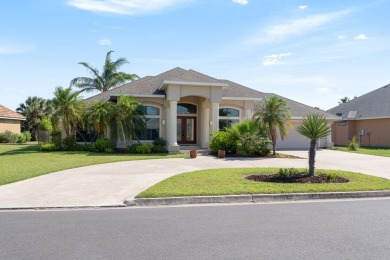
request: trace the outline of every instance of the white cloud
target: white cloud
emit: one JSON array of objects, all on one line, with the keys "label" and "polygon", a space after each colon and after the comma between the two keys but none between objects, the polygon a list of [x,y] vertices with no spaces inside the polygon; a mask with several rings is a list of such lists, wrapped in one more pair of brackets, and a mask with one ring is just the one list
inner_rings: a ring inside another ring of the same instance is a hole
[{"label": "white cloud", "polygon": [[249,3],[249,1],[247,0],[233,0],[233,2],[238,4],[245,5]]},{"label": "white cloud", "polygon": [[264,29],[261,35],[257,34],[245,41],[248,45],[256,45],[266,43],[277,40],[296,35],[300,35],[314,30],[329,23],[333,22],[349,14],[352,10],[344,10],[342,11],[313,15],[308,16],[305,18],[288,21],[284,23],[277,25],[270,26]]},{"label": "white cloud", "polygon": [[317,93],[321,93],[320,94],[329,92],[329,88],[323,87],[321,88],[317,88],[316,91]]},{"label": "white cloud", "polygon": [[369,38],[365,35],[363,34],[362,34],[358,35],[353,38],[359,40],[365,40]]},{"label": "white cloud", "polygon": [[99,44],[102,45],[110,45],[113,43],[108,39],[101,39],[100,41],[99,39]]},{"label": "white cloud", "polygon": [[149,1],[141,0],[70,0],[66,3],[69,5],[80,9],[94,12],[109,13],[119,14],[126,15],[135,15],[149,13],[157,11],[166,8],[179,4],[184,3],[190,0],[147,0]]},{"label": "white cloud", "polygon": [[265,56],[263,60],[262,65],[267,66],[269,65],[282,64],[281,59],[293,55],[290,53],[284,53],[280,54],[274,54],[267,56]]},{"label": "white cloud", "polygon": [[308,6],[304,5],[302,5],[298,7],[299,9],[304,10],[308,8]]},{"label": "white cloud", "polygon": [[338,39],[346,39],[346,36],[342,35],[338,36]]}]

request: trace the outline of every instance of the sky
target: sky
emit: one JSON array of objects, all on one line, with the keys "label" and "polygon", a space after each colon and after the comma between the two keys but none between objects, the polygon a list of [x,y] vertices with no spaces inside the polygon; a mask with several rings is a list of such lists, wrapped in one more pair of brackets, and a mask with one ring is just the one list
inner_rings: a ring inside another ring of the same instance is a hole
[{"label": "sky", "polygon": [[[263,92],[271,92],[311,106],[326,110],[338,105],[341,98],[359,96],[390,83],[390,1],[344,0],[311,1],[297,0],[91,0],[38,0],[30,1],[15,0],[0,2],[0,104],[14,110],[30,96],[52,98],[56,86],[68,87],[71,80],[78,76],[91,76],[78,62],[86,62],[101,70],[107,52],[113,49],[112,59],[123,57],[131,62],[122,67],[122,71],[142,76],[155,75],[176,67],[195,70],[218,79],[227,79]],[[86,98],[92,94],[82,94]]]}]

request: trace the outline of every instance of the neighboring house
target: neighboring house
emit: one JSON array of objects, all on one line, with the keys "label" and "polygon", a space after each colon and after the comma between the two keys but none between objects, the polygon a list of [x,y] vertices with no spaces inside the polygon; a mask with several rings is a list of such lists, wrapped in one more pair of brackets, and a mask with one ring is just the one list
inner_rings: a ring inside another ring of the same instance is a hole
[{"label": "neighboring house", "polygon": [[21,122],[25,120],[26,118],[18,113],[15,112],[1,105],[0,106],[0,133],[7,131],[10,131],[14,133],[20,133],[21,129]]},{"label": "neighboring house", "polygon": [[[179,151],[181,146],[192,146],[204,148],[208,148],[212,131],[216,131],[232,124],[240,122],[246,119],[251,119],[257,106],[263,103],[265,97],[275,95],[257,91],[227,80],[219,80],[192,70],[187,70],[180,68],[176,68],[155,76],[148,76],[84,100],[87,104],[99,100],[115,102],[120,95],[130,95],[135,97],[147,107],[146,123],[147,129],[140,139],[144,142],[149,142],[157,137],[161,137],[168,140],[169,146],[169,151]],[[316,113],[324,115],[329,120],[329,124],[338,119],[338,117],[283,97],[291,111],[293,128],[289,130],[289,136],[283,142],[279,139],[277,143],[277,149],[301,149],[309,147],[309,141],[304,137],[298,134],[295,129],[305,115]],[[319,147],[329,147],[333,145],[330,136],[319,141]],[[119,143],[117,147],[123,147],[128,144]]]},{"label": "neighboring house", "polygon": [[332,139],[336,145],[346,145],[351,138],[356,134],[359,138],[361,145],[368,146],[368,145],[377,146],[390,146],[390,84],[351,100],[346,103],[341,104],[327,111],[327,112],[338,115],[343,119],[333,123],[332,128],[333,132]]}]

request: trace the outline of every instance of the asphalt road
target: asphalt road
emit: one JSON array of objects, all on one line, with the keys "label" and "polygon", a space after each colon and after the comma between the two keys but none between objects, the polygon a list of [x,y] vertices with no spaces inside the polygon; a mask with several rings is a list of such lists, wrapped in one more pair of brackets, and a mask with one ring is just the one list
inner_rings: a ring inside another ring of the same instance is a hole
[{"label": "asphalt road", "polygon": [[0,259],[390,259],[390,199],[377,199],[373,200],[333,201],[274,204],[231,205],[211,206],[177,207],[58,211],[16,211],[0,212]]}]

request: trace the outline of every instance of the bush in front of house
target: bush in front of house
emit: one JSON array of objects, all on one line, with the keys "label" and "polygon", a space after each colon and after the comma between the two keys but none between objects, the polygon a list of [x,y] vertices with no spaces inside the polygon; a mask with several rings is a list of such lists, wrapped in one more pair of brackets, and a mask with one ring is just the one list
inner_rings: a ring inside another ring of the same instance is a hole
[{"label": "bush in front of house", "polygon": [[168,146],[168,141],[162,138],[158,138],[153,141],[152,153],[168,153],[167,144]]},{"label": "bush in front of house", "polygon": [[46,152],[52,151],[56,151],[60,150],[55,144],[51,143],[46,143],[48,144],[43,144],[40,146],[40,150],[43,151],[48,151]]},{"label": "bush in front of house", "polygon": [[109,139],[105,138],[104,136],[100,136],[92,145],[91,147],[91,151],[96,152],[102,152],[111,153],[114,151],[115,147],[114,143]]},{"label": "bush in front of house", "polygon": [[38,128],[42,131],[46,131],[51,132],[53,129],[52,125],[51,120],[45,117],[46,118],[43,118],[39,124]]},{"label": "bush in front of house", "polygon": [[146,144],[138,143],[127,147],[127,151],[128,153],[137,154],[145,154],[152,153],[152,147],[154,147],[150,144]]},{"label": "bush in front of house", "polygon": [[358,141],[357,140],[357,136],[355,136],[357,135],[353,136],[351,140],[348,142],[347,149],[349,151],[357,151],[360,146]]},{"label": "bush in front of house", "polygon": [[242,133],[244,134],[240,135],[238,140],[237,141],[237,155],[240,156],[256,156],[254,155],[262,156],[264,157],[269,155],[270,154],[270,150],[268,147],[269,142],[268,142],[262,137],[256,134],[246,133]]},{"label": "bush in front of house", "polygon": [[237,149],[237,138],[229,131],[220,131],[218,132],[213,132],[212,135],[212,139],[209,145],[209,147],[212,153],[217,153],[219,149],[220,150],[225,150],[226,154],[235,154]]},{"label": "bush in front of house", "polygon": [[25,143],[31,140],[31,136],[30,132],[26,131],[18,134],[19,133],[14,133],[10,131],[6,131],[2,133],[0,133],[0,143]]},{"label": "bush in front of house", "polygon": [[61,141],[63,150],[69,151],[73,151],[75,150],[76,142],[76,137],[75,135],[71,135],[66,137]]}]

